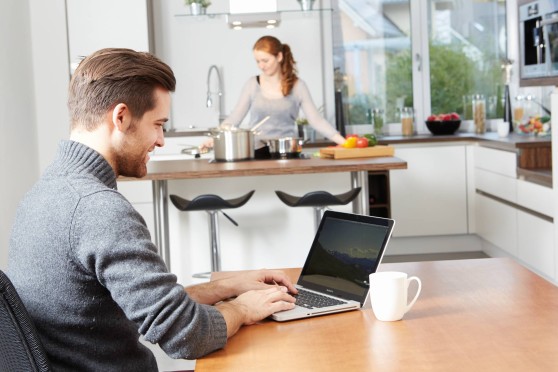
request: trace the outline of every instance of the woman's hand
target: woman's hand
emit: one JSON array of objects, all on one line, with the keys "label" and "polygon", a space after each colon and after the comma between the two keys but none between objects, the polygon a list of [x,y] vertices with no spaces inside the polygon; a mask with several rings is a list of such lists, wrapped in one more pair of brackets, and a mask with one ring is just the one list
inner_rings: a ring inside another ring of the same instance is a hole
[{"label": "woman's hand", "polygon": [[337,145],[343,145],[346,139],[338,133],[331,138]]},{"label": "woman's hand", "polygon": [[209,150],[213,148],[214,146],[214,141],[212,137],[210,137],[207,139],[199,146],[200,150]]}]

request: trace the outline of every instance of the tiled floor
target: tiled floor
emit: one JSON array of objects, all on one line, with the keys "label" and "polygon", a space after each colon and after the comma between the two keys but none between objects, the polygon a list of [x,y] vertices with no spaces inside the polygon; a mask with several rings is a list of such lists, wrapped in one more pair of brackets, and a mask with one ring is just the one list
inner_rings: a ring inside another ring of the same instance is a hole
[{"label": "tiled floor", "polygon": [[408,262],[425,261],[448,260],[467,259],[486,258],[490,257],[483,252],[479,251],[477,252],[465,252],[445,253],[423,254],[401,255],[387,255],[382,259],[382,263]]}]

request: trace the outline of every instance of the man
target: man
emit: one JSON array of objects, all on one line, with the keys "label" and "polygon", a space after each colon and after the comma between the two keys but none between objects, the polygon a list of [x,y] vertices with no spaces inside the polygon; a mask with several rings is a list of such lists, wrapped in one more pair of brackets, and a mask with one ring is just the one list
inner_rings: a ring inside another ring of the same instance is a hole
[{"label": "man", "polygon": [[83,59],[70,81],[68,105],[71,118],[71,139],[60,143],[57,157],[26,196],[18,209],[10,243],[8,273],[35,323],[54,369],[64,371],[157,371],[155,356],[137,340],[141,333],[148,342],[157,343],[172,358],[197,358],[223,347],[227,341],[241,326],[254,323],[277,311],[294,308],[294,298],[286,292],[296,293],[296,289],[283,273],[275,271],[254,271],[245,275],[185,288],[176,283],[176,277],[169,273],[151,241],[148,230],[142,218],[116,189],[118,176],[142,177],[146,174],[150,151],[164,145],[163,126],[168,119],[170,108],[170,93],[176,88],[172,69],[152,55],[125,49],[103,49]]}]

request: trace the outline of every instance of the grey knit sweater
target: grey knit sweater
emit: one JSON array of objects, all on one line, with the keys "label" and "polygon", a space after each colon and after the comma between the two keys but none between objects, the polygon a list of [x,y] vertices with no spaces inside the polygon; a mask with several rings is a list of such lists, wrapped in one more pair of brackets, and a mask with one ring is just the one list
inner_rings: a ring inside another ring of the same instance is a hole
[{"label": "grey knit sweater", "polygon": [[223,317],[214,307],[198,304],[189,298],[157,254],[143,219],[132,206],[116,189],[116,177],[111,167],[100,154],[84,145],[71,141],[61,141],[56,159],[22,201],[17,212],[10,242],[8,273],[37,327],[51,363],[56,371],[157,371],[157,366],[153,354],[138,341],[140,332],[150,342],[159,344],[164,351],[173,358],[196,358],[223,347],[226,342],[226,325]]}]

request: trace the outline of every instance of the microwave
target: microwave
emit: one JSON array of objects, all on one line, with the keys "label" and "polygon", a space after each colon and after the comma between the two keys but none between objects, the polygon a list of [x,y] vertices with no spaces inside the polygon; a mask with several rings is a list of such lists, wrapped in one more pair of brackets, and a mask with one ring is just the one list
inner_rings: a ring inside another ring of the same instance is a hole
[{"label": "microwave", "polygon": [[558,85],[558,0],[538,0],[524,1],[518,1],[519,35],[520,73],[520,86]]}]

